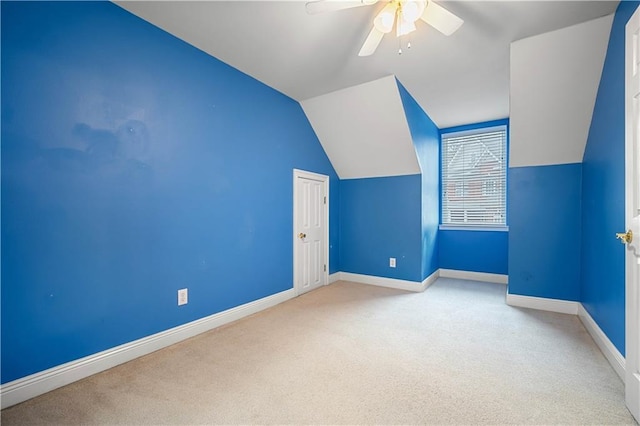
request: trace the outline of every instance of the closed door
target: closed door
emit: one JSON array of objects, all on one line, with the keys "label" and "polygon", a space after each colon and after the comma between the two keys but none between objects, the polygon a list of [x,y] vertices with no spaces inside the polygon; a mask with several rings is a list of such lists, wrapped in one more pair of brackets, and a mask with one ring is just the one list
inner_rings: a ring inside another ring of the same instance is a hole
[{"label": "closed door", "polygon": [[294,285],[299,295],[323,285],[327,282],[327,242],[328,238],[327,229],[327,199],[328,177],[307,172],[295,170],[294,175]]},{"label": "closed door", "polygon": [[626,161],[625,170],[626,182],[625,219],[628,232],[622,235],[627,244],[625,261],[626,267],[626,325],[625,396],[627,405],[636,420],[640,421],[640,139],[640,7],[634,14],[626,26],[625,71],[625,109]]}]

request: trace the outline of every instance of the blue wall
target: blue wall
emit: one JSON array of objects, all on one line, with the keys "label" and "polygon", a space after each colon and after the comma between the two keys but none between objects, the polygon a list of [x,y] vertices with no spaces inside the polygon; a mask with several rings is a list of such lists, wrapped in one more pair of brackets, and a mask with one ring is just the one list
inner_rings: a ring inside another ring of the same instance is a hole
[{"label": "blue wall", "polygon": [[[481,230],[462,230],[440,229],[439,234],[439,268],[466,271],[502,274],[508,274],[508,231],[503,230],[499,231],[485,229]],[[440,134],[451,133],[500,126],[507,126],[507,160],[508,156],[509,143],[508,118],[486,122],[477,123],[441,129]]]},{"label": "blue wall", "polygon": [[509,293],[516,294],[580,301],[617,349],[624,354],[625,312],[624,247],[613,237],[624,228],[624,47],[625,25],[640,3],[636,1],[624,1],[619,4],[614,19],[582,164],[518,168],[510,169],[509,209]]},{"label": "blue wall", "polygon": [[[340,186],[340,269],[345,272],[422,282],[421,275],[421,175],[416,175],[359,179],[342,180]],[[389,267],[389,257],[394,257],[398,260],[396,268]]]},{"label": "blue wall", "polygon": [[619,4],[613,23],[606,57],[583,161],[582,212],[581,302],[592,317],[620,352],[625,354],[625,294],[624,271],[624,246],[614,238],[615,233],[624,230],[624,190],[625,186],[624,169],[625,148],[624,111],[624,49],[625,25],[640,3],[624,1]]},{"label": "blue wall", "polygon": [[467,271],[501,274],[507,275],[508,271],[508,232],[476,230],[440,230],[439,242],[440,268]]},{"label": "blue wall", "polygon": [[[338,178],[298,103],[107,2],[2,2],[2,202],[1,378],[3,383],[173,327],[292,287],[292,168],[299,168],[331,176],[330,272],[339,271],[338,232],[337,228],[339,189]],[[177,307],[177,288],[189,287],[189,305]]]},{"label": "blue wall", "polygon": [[439,171],[440,143],[439,130],[435,124],[402,85],[399,81],[398,86],[406,117],[421,169],[421,221],[422,225],[421,264],[421,281],[439,269],[438,232],[440,209],[440,175]]},{"label": "blue wall", "polygon": [[513,294],[574,301],[578,301],[580,294],[580,247],[581,241],[580,210],[582,165],[578,163],[548,166],[517,167],[509,169],[508,219],[509,227],[509,257],[508,261],[509,279],[509,293]]}]

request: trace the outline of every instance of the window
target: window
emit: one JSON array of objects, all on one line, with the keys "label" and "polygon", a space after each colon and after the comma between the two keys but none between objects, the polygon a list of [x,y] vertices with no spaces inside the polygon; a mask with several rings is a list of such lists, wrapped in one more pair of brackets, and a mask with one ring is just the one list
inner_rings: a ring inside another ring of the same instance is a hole
[{"label": "window", "polygon": [[493,227],[506,227],[506,177],[507,165],[506,126],[500,126],[442,135],[442,225],[449,226]]}]

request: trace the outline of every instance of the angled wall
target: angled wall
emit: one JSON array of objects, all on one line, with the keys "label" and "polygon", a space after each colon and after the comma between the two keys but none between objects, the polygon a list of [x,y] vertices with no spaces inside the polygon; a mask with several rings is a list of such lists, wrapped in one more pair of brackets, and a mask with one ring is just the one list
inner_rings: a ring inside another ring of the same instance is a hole
[{"label": "angled wall", "polygon": [[314,130],[341,179],[349,179],[408,175],[421,173],[394,76],[389,76],[380,79],[303,101],[301,104]]},{"label": "angled wall", "polygon": [[624,208],[625,187],[624,164],[625,153],[624,70],[624,51],[625,25],[640,3],[636,1],[622,1],[617,9],[611,30],[607,52],[583,160],[582,211],[581,280],[580,291],[582,304],[606,335],[621,353],[625,354],[625,306],[624,247],[614,237],[616,232],[621,232],[625,227]]},{"label": "angled wall", "polygon": [[577,163],[581,162],[586,141],[607,46],[613,15],[594,20],[511,43],[510,76],[510,127],[511,136],[510,167],[520,167]]},{"label": "angled wall", "polygon": [[608,16],[581,24],[515,42],[511,46],[510,166],[508,175],[509,271],[509,292],[513,294],[576,301],[580,299],[581,217],[582,158],[604,59],[612,18]]},{"label": "angled wall", "polygon": [[439,130],[435,124],[428,115],[419,105],[399,81],[398,87],[417,157],[421,170],[421,275],[420,282],[439,269],[439,234],[438,230],[440,209],[440,175],[439,171],[440,143]]},{"label": "angled wall", "polygon": [[[330,272],[338,271],[338,178],[298,103],[149,24],[109,2],[2,2],[2,147],[2,199],[1,378],[4,383],[273,294],[292,288],[292,168],[299,168],[331,176]],[[177,288],[189,287],[189,304],[177,307]]]}]

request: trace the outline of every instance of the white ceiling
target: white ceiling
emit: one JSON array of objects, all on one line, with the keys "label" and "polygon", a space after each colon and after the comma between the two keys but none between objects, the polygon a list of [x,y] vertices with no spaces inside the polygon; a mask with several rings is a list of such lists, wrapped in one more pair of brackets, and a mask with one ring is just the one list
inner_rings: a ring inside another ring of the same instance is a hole
[{"label": "white ceiling", "polygon": [[387,34],[374,55],[367,57],[357,57],[358,52],[370,29],[372,20],[383,3],[317,15],[307,15],[304,1],[117,1],[120,6],[225,62],[295,99],[301,101],[394,74],[440,128],[507,117],[509,113],[509,46],[512,41],[572,25],[613,13],[617,7],[618,1],[438,1],[442,5],[465,20],[461,29],[450,37],[446,37],[422,21],[418,21],[418,30],[412,34],[412,48],[401,55],[397,55],[398,39]]}]

